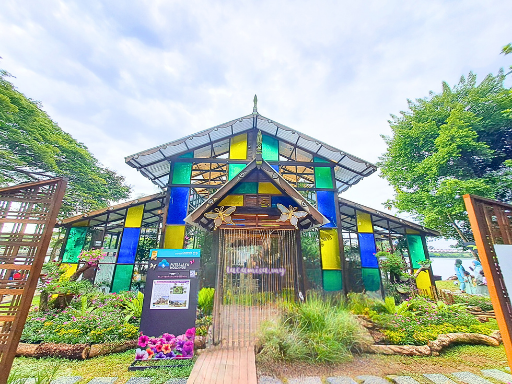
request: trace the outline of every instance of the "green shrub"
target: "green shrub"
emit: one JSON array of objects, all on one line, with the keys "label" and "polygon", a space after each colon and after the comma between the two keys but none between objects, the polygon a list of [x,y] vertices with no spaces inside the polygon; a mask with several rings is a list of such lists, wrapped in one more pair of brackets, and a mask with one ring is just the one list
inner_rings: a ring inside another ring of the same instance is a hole
[{"label": "green shrub", "polygon": [[283,313],[278,322],[266,322],[261,326],[259,339],[262,345],[261,355],[263,359],[267,359],[291,361],[298,360],[325,363],[343,362],[352,359],[350,349],[360,340],[361,328],[357,321],[351,313],[341,305],[333,305],[330,299],[324,300],[318,296],[308,296],[308,300],[303,303],[290,303],[283,306]]},{"label": "green shrub", "polygon": [[196,335],[199,336],[206,336],[208,333],[209,328],[212,323],[212,316],[205,316],[198,318],[196,321]]},{"label": "green shrub", "polygon": [[215,291],[214,288],[205,288],[207,287],[200,289],[198,296],[198,308],[206,315],[211,315],[213,310],[214,296]]},{"label": "green shrub", "polygon": [[472,295],[453,295],[454,301],[456,303],[467,304],[465,305],[478,307],[485,311],[493,311],[493,306],[489,297]]}]

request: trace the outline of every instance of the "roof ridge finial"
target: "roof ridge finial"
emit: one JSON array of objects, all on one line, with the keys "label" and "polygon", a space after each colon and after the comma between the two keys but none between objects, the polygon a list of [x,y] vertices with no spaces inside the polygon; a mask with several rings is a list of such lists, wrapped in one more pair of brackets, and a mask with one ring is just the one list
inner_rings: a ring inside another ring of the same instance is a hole
[{"label": "roof ridge finial", "polygon": [[253,113],[258,113],[257,108],[257,96],[255,93],[253,101],[254,102]]}]

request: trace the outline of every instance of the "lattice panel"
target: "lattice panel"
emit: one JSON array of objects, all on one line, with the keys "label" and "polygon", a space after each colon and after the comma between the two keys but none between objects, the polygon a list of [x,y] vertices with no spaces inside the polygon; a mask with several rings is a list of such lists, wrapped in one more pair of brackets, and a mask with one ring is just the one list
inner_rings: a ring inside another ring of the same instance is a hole
[{"label": "lattice panel", "polygon": [[6,383],[9,373],[37,284],[58,212],[60,208],[67,181],[60,179],[22,184],[17,186],[0,189],[0,296],[2,304],[0,308],[0,384]]}]

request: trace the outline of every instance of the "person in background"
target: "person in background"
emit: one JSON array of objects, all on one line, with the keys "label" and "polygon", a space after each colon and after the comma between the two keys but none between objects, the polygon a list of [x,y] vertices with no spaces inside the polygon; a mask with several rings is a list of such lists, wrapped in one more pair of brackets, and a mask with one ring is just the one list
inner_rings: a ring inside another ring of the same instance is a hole
[{"label": "person in background", "polygon": [[476,293],[474,291],[475,286],[474,285],[473,277],[468,271],[464,271],[464,272],[465,292],[468,294],[472,294]]},{"label": "person in background", "polygon": [[483,270],[480,270],[478,274],[478,275],[475,276],[475,280],[476,284],[475,293],[479,295],[489,296],[489,292],[488,290],[487,283]]},{"label": "person in background", "polygon": [[16,271],[13,275],[13,280],[21,280],[22,276],[19,271]]},{"label": "person in background", "polygon": [[466,286],[464,273],[466,272],[463,266],[462,265],[462,260],[460,259],[456,259],[455,262],[455,273],[459,282],[459,288],[461,293],[465,293],[465,288]]}]

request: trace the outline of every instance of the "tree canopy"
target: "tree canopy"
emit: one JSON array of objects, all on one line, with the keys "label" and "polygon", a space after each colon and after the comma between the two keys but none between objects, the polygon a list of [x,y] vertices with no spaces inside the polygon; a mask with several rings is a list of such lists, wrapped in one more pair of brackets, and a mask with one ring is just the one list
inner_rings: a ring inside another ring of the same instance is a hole
[{"label": "tree canopy", "polygon": [[388,201],[386,205],[395,207],[401,211],[410,212],[426,226],[438,230],[446,237],[459,238],[465,241],[472,239],[470,227],[462,196],[467,193],[509,202],[512,198],[512,100],[512,92],[504,86],[505,76],[501,70],[496,76],[489,75],[478,85],[475,73],[470,73],[467,78],[462,77],[457,85],[451,87],[446,83],[442,83],[442,92],[438,94],[431,92],[428,97],[414,101],[408,100],[408,109],[389,121],[393,134],[389,137],[383,137],[389,147],[380,160],[382,177],[386,178],[395,189],[394,199]]},{"label": "tree canopy", "polygon": [[72,136],[62,130],[42,109],[41,104],[28,98],[18,91],[7,79],[10,75],[0,69],[0,186],[43,179],[50,177],[67,177],[68,185],[61,213],[67,215],[104,207],[113,201],[128,197],[130,189],[124,182],[124,177],[102,166],[94,156],[90,153],[85,145],[76,141]]}]

